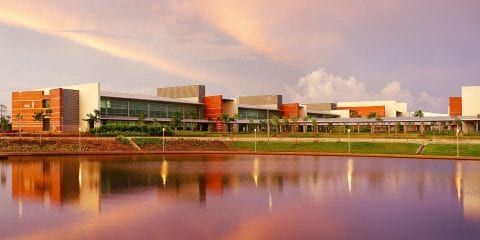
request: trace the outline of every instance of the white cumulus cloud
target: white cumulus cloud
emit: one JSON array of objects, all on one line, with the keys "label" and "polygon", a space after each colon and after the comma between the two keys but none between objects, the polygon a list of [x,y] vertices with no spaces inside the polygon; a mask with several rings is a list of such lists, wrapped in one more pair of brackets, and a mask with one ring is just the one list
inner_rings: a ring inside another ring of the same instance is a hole
[{"label": "white cumulus cloud", "polygon": [[286,90],[292,100],[305,103],[322,102],[353,101],[384,100],[395,100],[401,102],[407,102],[410,110],[417,109],[421,109],[425,111],[446,112],[447,104],[447,100],[439,97],[433,96],[424,91],[417,96],[411,93],[409,89],[404,88],[399,81],[388,82],[378,93],[370,91],[364,82],[359,80],[352,76],[348,78],[344,78],[330,74],[325,69],[321,68],[299,79],[295,86],[288,86]]}]

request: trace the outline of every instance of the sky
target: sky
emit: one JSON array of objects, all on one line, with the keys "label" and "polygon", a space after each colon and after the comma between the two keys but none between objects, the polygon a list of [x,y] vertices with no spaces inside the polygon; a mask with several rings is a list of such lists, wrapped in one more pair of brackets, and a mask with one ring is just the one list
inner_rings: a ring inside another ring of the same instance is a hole
[{"label": "sky", "polygon": [[209,95],[222,94],[226,97],[245,95],[278,93],[284,95],[284,102],[298,101],[303,103],[368,100],[393,100],[408,102],[410,111],[418,110],[447,113],[448,97],[461,95],[461,86],[480,84],[480,0],[439,1],[381,0],[360,1],[286,0],[117,0],[113,1],[101,0],[0,0],[0,103],[11,105],[11,92],[17,90],[95,82],[100,82],[103,90],[154,95],[157,87],[193,84],[205,84]]}]

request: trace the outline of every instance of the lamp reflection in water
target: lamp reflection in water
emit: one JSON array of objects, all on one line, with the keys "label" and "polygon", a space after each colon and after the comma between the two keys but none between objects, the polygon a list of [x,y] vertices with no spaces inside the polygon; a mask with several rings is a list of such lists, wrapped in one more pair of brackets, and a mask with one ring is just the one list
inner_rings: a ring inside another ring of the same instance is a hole
[{"label": "lamp reflection in water", "polygon": [[161,173],[162,183],[165,188],[166,184],[168,173],[168,163],[165,159],[165,157],[163,157],[163,161],[161,167]]},{"label": "lamp reflection in water", "polygon": [[461,161],[456,161],[455,181],[456,190],[457,194],[457,198],[458,202],[461,202],[462,194],[463,175],[463,166]]},{"label": "lamp reflection in water", "polygon": [[349,194],[351,194],[352,186],[352,180],[354,168],[354,160],[351,158],[350,157],[347,161],[347,178],[348,190]]},{"label": "lamp reflection in water", "polygon": [[255,187],[258,187],[258,184],[259,170],[260,172],[259,167],[259,160],[258,158],[254,158],[253,167],[253,169],[252,174],[255,185]]}]

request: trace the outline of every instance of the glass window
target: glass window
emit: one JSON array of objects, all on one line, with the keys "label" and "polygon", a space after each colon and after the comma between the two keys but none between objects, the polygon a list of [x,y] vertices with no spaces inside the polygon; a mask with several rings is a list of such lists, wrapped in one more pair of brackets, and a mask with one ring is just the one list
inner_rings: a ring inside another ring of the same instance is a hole
[{"label": "glass window", "polygon": [[42,100],[42,108],[50,108],[50,100],[49,99],[46,99]]},{"label": "glass window", "polygon": [[161,118],[166,118],[167,116],[168,109],[168,105],[163,103],[150,103],[150,117]]},{"label": "glass window", "polygon": [[129,115],[132,116],[139,116],[143,114],[148,114],[147,108],[148,110],[147,103],[148,102],[141,102],[131,101],[129,104]]}]

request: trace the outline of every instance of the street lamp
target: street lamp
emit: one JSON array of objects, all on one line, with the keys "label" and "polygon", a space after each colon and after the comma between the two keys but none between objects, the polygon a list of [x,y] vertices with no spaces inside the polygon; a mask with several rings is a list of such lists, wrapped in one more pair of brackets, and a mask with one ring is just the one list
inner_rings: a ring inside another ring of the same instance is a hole
[{"label": "street lamp", "polygon": [[162,148],[164,152],[165,150],[165,127],[163,127],[162,130]]},{"label": "street lamp", "polygon": [[256,143],[257,139],[256,141],[256,134],[257,130],[255,127],[254,132],[254,150],[256,153],[257,149],[257,141]]},{"label": "street lamp", "polygon": [[268,97],[267,100],[267,141],[269,141],[270,133],[269,115],[269,106],[271,97]]},{"label": "street lamp", "polygon": [[350,129],[347,129],[348,137],[348,153],[351,153],[350,138]]},{"label": "street lamp", "polygon": [[456,133],[456,141],[457,149],[456,147],[457,153],[457,158],[459,155],[459,136],[460,130],[457,126]]}]

